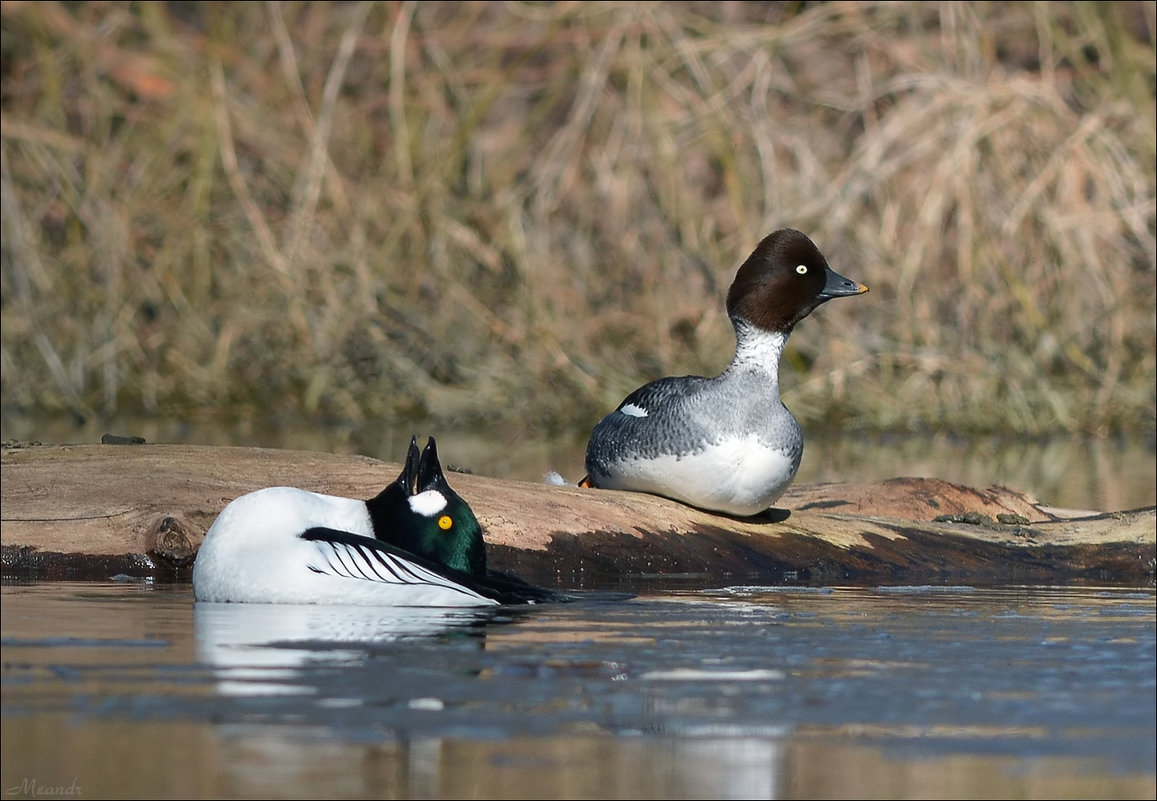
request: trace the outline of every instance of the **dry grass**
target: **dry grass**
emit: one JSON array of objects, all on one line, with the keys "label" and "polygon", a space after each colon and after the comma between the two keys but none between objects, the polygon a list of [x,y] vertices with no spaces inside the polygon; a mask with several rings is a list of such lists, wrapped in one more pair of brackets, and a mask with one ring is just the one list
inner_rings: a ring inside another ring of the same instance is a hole
[{"label": "dry grass", "polygon": [[806,424],[889,430],[1153,433],[1157,406],[1154,3],[382,3],[72,4],[3,3],[3,159],[2,390],[5,409],[66,410],[87,418],[122,412],[382,424],[525,424],[545,432],[582,433],[638,383],[665,373],[716,372],[730,358],[731,334],[721,303],[733,270],[762,235],[785,225],[809,232],[839,272],[870,284],[870,295],[827,305],[795,332],[783,372],[786,402]]}]

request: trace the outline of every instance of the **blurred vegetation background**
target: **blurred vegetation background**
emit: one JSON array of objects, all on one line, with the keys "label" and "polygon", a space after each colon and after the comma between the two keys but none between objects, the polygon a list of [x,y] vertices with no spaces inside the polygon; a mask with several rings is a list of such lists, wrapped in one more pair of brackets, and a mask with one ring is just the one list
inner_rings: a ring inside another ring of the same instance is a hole
[{"label": "blurred vegetation background", "polygon": [[733,354],[723,297],[734,271],[761,237],[782,226],[805,230],[840,273],[870,285],[869,295],[826,305],[795,330],[781,373],[786,403],[809,430],[830,424],[844,431],[1153,436],[1157,412],[1155,3],[1149,2],[655,2],[6,3],[2,7],[2,397],[4,414],[69,414],[79,421],[129,415],[357,426],[524,426],[544,436],[582,436],[635,386],[664,374],[716,374]]}]

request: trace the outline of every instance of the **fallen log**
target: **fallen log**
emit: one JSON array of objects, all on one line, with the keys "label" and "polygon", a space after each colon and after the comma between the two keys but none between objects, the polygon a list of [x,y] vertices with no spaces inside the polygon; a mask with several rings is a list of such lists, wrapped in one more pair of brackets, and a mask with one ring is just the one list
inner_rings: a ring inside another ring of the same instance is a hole
[{"label": "fallen log", "polygon": [[[1062,511],[1043,506],[1022,493],[997,486],[979,490],[929,478],[897,478],[885,482],[800,485],[789,490],[777,508],[755,518],[740,519],[710,513],[650,495],[496,479],[464,473],[450,475],[451,484],[470,503],[485,530],[490,566],[544,586],[570,588],[637,588],[651,581],[707,586],[746,584],[1037,584],[1087,582],[1136,585],[1152,583],[1157,562],[1157,508],[1106,513]],[[342,496],[369,498],[397,477],[401,466],[362,456],[256,448],[171,445],[26,445],[7,443],[0,452],[0,541],[5,579],[107,578],[118,575],[188,582],[195,553],[215,516],[234,497],[265,486],[286,485]]]}]

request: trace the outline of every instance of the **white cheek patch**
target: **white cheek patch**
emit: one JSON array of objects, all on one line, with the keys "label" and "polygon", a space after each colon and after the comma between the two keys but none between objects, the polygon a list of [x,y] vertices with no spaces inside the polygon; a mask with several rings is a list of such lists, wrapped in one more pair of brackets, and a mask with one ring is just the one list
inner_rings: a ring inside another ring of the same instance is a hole
[{"label": "white cheek patch", "polygon": [[435,490],[428,490],[408,498],[408,503],[413,511],[426,517],[432,517],[446,507],[447,503],[447,499],[439,492]]},{"label": "white cheek patch", "polygon": [[634,417],[648,417],[648,411],[644,408],[632,403],[628,403],[621,407],[620,412],[626,415]]}]

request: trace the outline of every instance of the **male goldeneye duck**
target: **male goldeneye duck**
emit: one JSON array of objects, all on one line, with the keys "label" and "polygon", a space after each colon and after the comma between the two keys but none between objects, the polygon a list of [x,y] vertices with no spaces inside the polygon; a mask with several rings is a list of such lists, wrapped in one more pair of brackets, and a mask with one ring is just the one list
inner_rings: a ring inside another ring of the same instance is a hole
[{"label": "male goldeneye duck", "polygon": [[863,294],[867,287],[836,274],[810,239],[799,231],[784,229],[765,237],[740,267],[727,295],[726,307],[736,334],[736,352],[730,365],[717,377],[686,376],[661,378],[636,390],[595,426],[587,447],[583,486],[648,492],[675,499],[700,508],[749,517],[770,508],[789,486],[799,467],[803,448],[802,430],[779,396],[778,367],[784,346],[794,326],[821,304],[831,299]]},{"label": "male goldeneye duck", "polygon": [[566,600],[565,596],[486,569],[485,546],[480,525],[468,505],[447,483],[438,459],[435,440],[431,437],[420,457],[416,440],[412,438],[404,468],[398,479],[369,501],[325,495],[289,487],[272,487],[249,493],[229,503],[211,526],[196,557],[192,576],[196,601],[221,602],[343,604],[395,606],[444,607],[521,604]]}]

